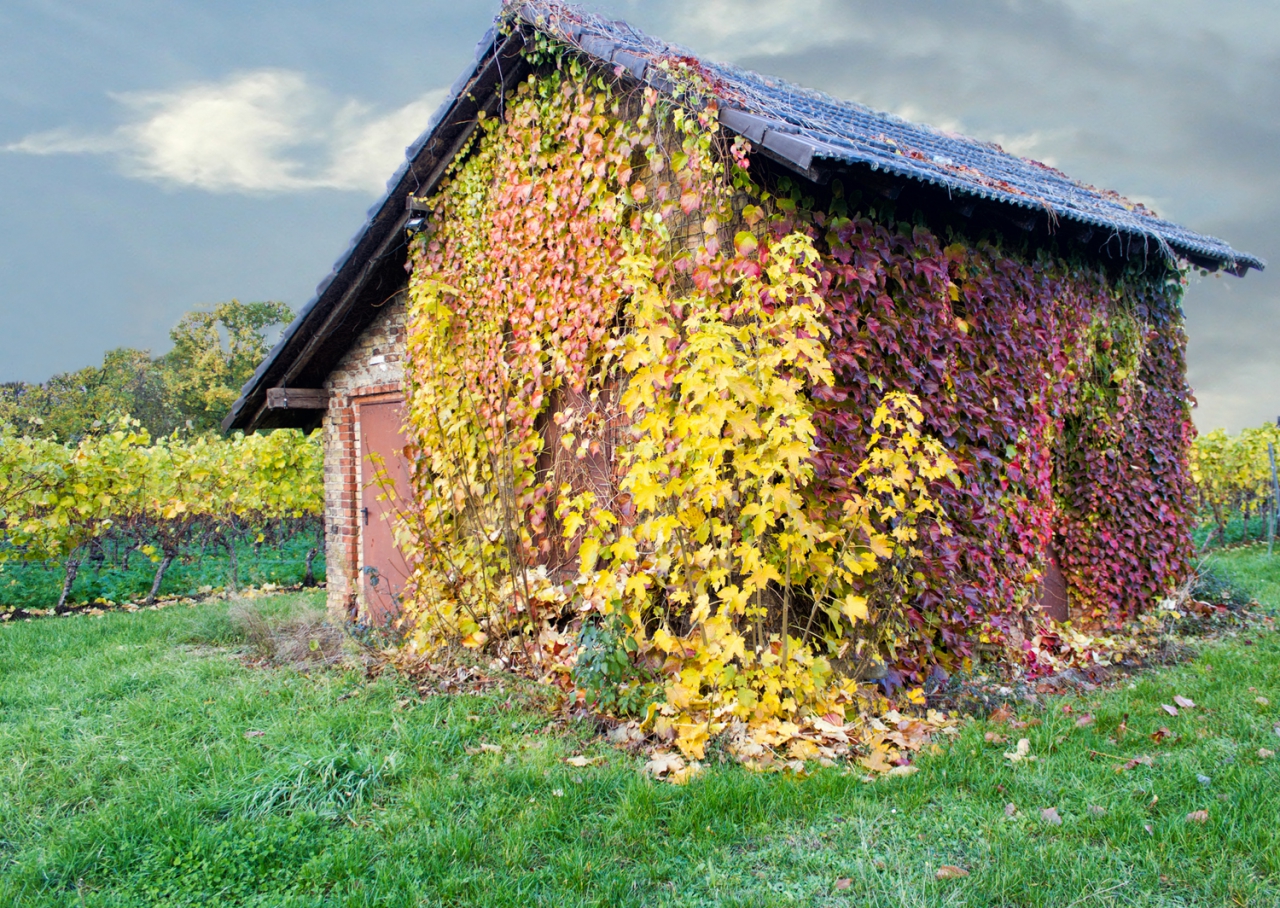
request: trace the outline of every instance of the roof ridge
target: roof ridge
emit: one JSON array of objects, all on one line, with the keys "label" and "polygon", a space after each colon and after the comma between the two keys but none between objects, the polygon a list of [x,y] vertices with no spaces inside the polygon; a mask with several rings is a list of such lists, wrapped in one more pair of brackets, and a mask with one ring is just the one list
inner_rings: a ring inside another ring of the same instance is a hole
[{"label": "roof ridge", "polygon": [[501,17],[516,19],[550,34],[603,63],[624,67],[636,78],[664,91],[671,83],[654,64],[679,63],[696,68],[722,105],[721,123],[807,172],[823,164],[858,164],[988,200],[1045,212],[1051,221],[1061,218],[1150,240],[1169,259],[1187,258],[1224,267],[1241,275],[1249,266],[1261,270],[1266,262],[1255,256],[1237,251],[1218,238],[1197,234],[1161,217],[1141,203],[1074,178],[1054,166],[1006,151],[1002,146],[923,124],[821,91],[730,64],[707,61],[682,46],[645,34],[628,23],[612,20],[561,0],[506,0]]}]

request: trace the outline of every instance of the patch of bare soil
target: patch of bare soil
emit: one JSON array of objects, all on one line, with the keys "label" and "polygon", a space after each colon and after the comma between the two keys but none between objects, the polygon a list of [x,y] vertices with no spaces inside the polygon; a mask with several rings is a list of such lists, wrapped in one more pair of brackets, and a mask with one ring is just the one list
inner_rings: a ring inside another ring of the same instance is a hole
[{"label": "patch of bare soil", "polygon": [[204,602],[237,598],[253,598],[257,596],[300,591],[304,589],[324,589],[324,582],[308,587],[304,584],[280,585],[269,583],[258,587],[245,587],[235,592],[219,589],[215,589],[192,596],[161,596],[149,605],[142,602],[126,602],[118,603],[110,600],[100,599],[87,603],[74,603],[46,608],[6,608],[0,605],[0,624],[54,617],[100,617],[111,612],[126,612],[155,611],[180,605],[193,606]]}]

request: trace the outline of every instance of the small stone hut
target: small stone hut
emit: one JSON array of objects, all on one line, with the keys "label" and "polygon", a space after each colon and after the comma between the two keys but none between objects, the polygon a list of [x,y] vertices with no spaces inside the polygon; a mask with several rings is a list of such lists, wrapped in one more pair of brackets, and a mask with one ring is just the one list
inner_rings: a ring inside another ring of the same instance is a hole
[{"label": "small stone hut", "polygon": [[[383,515],[408,488],[401,409],[407,360],[405,303],[412,244],[434,214],[426,201],[478,146],[478,125],[504,115],[504,104],[540,64],[530,50],[541,37],[570,48],[597,74],[677,99],[672,65],[696,72],[718,107],[718,131],[749,141],[751,177],[798,198],[824,255],[823,286],[835,387],[820,396],[818,474],[838,494],[845,464],[865,442],[865,411],[887,387],[918,395],[928,431],[943,442],[959,465],[964,481],[943,501],[960,528],[954,537],[927,540],[921,583],[908,618],[941,648],[982,629],[997,601],[1037,598],[1060,619],[1078,611],[1130,615],[1181,578],[1189,553],[1186,447],[1192,436],[1180,307],[1181,278],[1189,268],[1242,274],[1262,261],[1176,225],[1140,205],[989,144],[950,134],[734,67],[708,62],[621,24],[548,0],[510,6],[477,46],[474,57],[329,276],[246,385],[223,424],[224,430],[320,429],[324,431],[329,604],[333,613],[377,624],[393,612],[406,569]],[[387,480],[373,482],[374,462],[385,466]]]}]

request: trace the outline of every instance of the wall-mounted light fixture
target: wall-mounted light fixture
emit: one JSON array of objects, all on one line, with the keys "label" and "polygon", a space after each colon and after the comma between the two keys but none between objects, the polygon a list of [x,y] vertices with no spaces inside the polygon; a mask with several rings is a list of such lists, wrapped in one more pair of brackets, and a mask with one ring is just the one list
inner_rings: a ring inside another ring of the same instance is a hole
[{"label": "wall-mounted light fixture", "polygon": [[406,200],[406,208],[409,213],[409,217],[405,223],[406,237],[411,240],[418,234],[430,232],[430,223],[427,216],[432,210],[425,200],[409,196]]}]

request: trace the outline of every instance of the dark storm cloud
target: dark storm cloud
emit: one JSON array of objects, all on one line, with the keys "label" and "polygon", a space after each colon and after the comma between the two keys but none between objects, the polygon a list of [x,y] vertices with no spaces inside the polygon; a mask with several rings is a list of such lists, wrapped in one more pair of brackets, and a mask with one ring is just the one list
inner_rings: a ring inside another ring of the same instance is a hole
[{"label": "dark storm cloud", "polygon": [[[1124,193],[1154,206],[1161,214],[1280,265],[1280,8],[1265,3],[1089,2],[958,2],[934,0],[888,4],[866,0],[802,0],[783,4],[709,3],[694,12],[679,4],[624,4],[678,40],[736,63],[939,126],[1001,143],[1014,152],[1053,163],[1075,178]],[[1273,272],[1195,280],[1186,297],[1191,377],[1201,403],[1195,416],[1201,428],[1255,424],[1280,414],[1280,366],[1272,349],[1280,327],[1280,280]]]},{"label": "dark storm cloud", "polygon": [[[0,145],[26,146],[0,158],[0,297],[11,330],[0,341],[0,378],[37,378],[87,362],[118,342],[163,347],[164,334],[183,309],[235,295],[305,301],[376,195],[380,163],[464,66],[498,3],[382,0],[361,5],[143,0],[15,0],[0,7]],[[1214,234],[1280,265],[1280,5],[1266,0],[987,0],[602,0],[597,8],[710,58],[733,62],[938,126],[1004,144],[1011,151],[1053,163],[1077,179],[1122,192],[1195,230]],[[1203,427],[1252,425],[1280,414],[1280,369],[1269,347],[1280,326],[1280,277],[1272,273],[1195,280],[1186,297],[1191,376],[1201,402],[1196,421]],[[236,130],[208,129],[192,151],[186,145],[209,109],[221,110]]]}]

